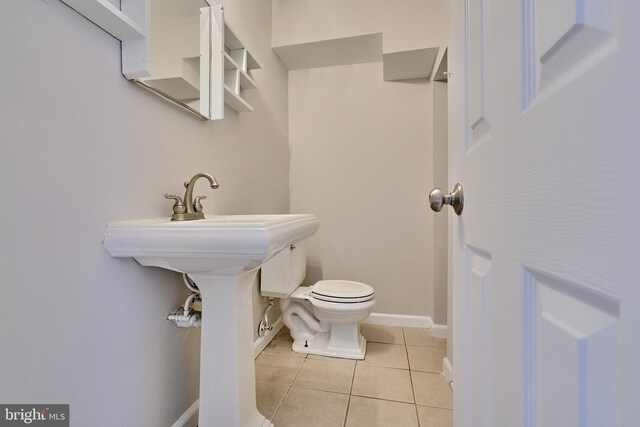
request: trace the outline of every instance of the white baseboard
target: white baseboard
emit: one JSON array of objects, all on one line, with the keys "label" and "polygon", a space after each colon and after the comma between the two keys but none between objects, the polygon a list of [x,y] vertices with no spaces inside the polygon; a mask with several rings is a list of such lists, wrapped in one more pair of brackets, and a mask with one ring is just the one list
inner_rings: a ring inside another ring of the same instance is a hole
[{"label": "white baseboard", "polygon": [[391,326],[413,327],[420,328],[431,328],[432,336],[440,338],[447,338],[447,326],[435,324],[430,316],[403,315],[397,314],[373,313],[362,323],[369,324]]},{"label": "white baseboard", "polygon": [[422,328],[430,328],[433,323],[430,317],[426,316],[405,315],[380,313],[373,313],[361,323],[369,324],[391,326],[417,327]]},{"label": "white baseboard", "polygon": [[275,337],[284,325],[280,316],[272,325],[273,329],[267,332],[264,336],[260,337],[254,341],[254,358],[257,358],[258,356],[267,346]]},{"label": "white baseboard", "polygon": [[180,417],[171,427],[188,427],[197,426],[198,418],[193,416],[198,415],[199,404],[199,400],[196,400]]},{"label": "white baseboard", "polygon": [[442,372],[445,378],[451,385],[452,388],[453,386],[453,379],[454,381],[453,372],[453,368],[450,362],[446,356],[444,359],[443,357],[443,363]]},{"label": "white baseboard", "polygon": [[431,333],[433,337],[442,338],[447,338],[447,325],[443,325],[433,324],[431,328]]}]

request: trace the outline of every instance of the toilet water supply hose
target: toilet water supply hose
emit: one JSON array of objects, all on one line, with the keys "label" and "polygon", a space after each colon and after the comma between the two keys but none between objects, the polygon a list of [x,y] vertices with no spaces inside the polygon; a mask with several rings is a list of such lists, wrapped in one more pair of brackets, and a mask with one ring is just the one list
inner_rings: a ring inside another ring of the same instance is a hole
[{"label": "toilet water supply hose", "polygon": [[273,331],[273,325],[269,324],[268,312],[274,304],[274,298],[268,297],[268,303],[267,307],[263,310],[263,320],[260,321],[258,328],[258,337],[262,337],[269,331]]}]

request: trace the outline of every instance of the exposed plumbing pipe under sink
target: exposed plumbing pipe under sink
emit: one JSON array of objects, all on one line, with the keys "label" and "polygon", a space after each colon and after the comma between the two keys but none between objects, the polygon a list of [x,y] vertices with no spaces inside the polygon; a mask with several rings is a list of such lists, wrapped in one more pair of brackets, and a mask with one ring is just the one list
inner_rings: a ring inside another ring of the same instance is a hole
[{"label": "exposed plumbing pipe under sink", "polygon": [[268,312],[274,304],[274,298],[268,298],[268,304],[263,313],[263,320],[260,321],[258,329],[258,336],[263,337],[267,331],[272,331],[274,326],[269,323]]},{"label": "exposed plumbing pipe under sink", "polygon": [[195,283],[185,274],[183,274],[183,279],[185,284],[192,292],[187,297],[183,306],[179,307],[167,315],[167,319],[173,322],[175,326],[184,328],[195,327],[201,327],[201,312],[190,308],[194,301],[201,301],[200,291]]}]

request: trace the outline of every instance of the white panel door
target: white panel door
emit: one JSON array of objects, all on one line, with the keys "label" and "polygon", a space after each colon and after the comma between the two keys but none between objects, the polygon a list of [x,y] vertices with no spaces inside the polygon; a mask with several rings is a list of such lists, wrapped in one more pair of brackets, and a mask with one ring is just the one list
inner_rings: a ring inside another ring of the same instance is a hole
[{"label": "white panel door", "polygon": [[449,209],[453,221],[454,413],[456,426],[557,427],[584,426],[640,426],[640,236],[638,224],[640,216],[640,24],[640,1],[630,0],[451,0],[452,30],[449,51],[449,94],[451,181],[464,185],[464,212],[458,217]]}]

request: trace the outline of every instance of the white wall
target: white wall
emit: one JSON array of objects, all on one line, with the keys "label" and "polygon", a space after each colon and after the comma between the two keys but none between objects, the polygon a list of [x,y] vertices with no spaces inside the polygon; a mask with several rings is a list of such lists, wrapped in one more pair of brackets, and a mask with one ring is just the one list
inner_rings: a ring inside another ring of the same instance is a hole
[{"label": "white wall", "polygon": [[427,81],[408,83],[386,82],[382,80],[382,65],[380,62],[289,71],[289,102],[291,153],[290,204],[292,212],[309,212],[318,215],[321,229],[309,240],[309,264],[307,284],[321,278],[355,280],[371,284],[375,289],[377,301],[375,312],[416,315],[433,315],[433,222],[425,197],[432,186],[431,88]]},{"label": "white wall", "polygon": [[273,46],[291,45],[382,32],[384,53],[439,46],[448,26],[447,20],[443,18],[449,3],[445,0],[348,0],[290,0],[273,2],[273,29],[272,42]]},{"label": "white wall", "polygon": [[205,213],[279,213],[288,211],[288,132],[286,71],[270,49],[271,3],[267,0],[234,0],[225,5],[227,16],[263,67],[254,76],[260,88],[246,94],[255,111],[241,116],[228,109],[224,121],[203,122],[131,83],[120,74],[120,43],[57,0],[41,1],[4,0],[0,17],[0,203],[3,213],[0,223],[0,403],[71,403],[72,424],[78,426],[169,426],[197,397],[200,330],[181,330],[164,320],[167,313],[183,301],[184,291],[178,275],[164,270],[142,267],[129,259],[111,259],[101,245],[101,236],[108,221],[169,215],[171,204],[162,197],[165,192],[181,192],[183,182],[199,171],[214,173],[222,186],[214,192],[201,183],[196,192],[206,194]]},{"label": "white wall", "polygon": [[[174,3],[156,2],[151,9],[151,20],[150,29],[151,39],[149,45],[150,56],[151,60],[150,67],[151,78],[168,78],[182,75],[182,59],[198,56],[200,52],[200,8],[189,5],[184,8],[191,13],[187,16],[172,16],[169,11],[162,10],[162,6],[168,7]],[[169,10],[173,10],[176,6],[172,6]],[[198,3],[204,4],[204,1]]]},{"label": "white wall", "polygon": [[[322,278],[341,278],[364,281],[376,286],[377,302],[376,312],[430,316],[438,323],[446,323],[447,312],[446,265],[446,216],[434,227],[438,220],[428,208],[427,195],[436,180],[446,177],[446,156],[434,166],[434,155],[442,156],[443,146],[434,147],[434,138],[440,138],[441,130],[432,125],[442,117],[431,106],[441,93],[427,80],[395,83],[382,81],[382,63],[374,63],[289,71],[291,163],[291,210],[297,212],[313,212],[320,217],[320,231],[311,239],[307,280],[308,285]],[[384,53],[446,45],[448,22],[448,3],[444,0],[401,0],[396,2],[360,0],[346,2],[339,0],[273,0],[273,46],[313,46],[316,42],[382,32]]]}]

